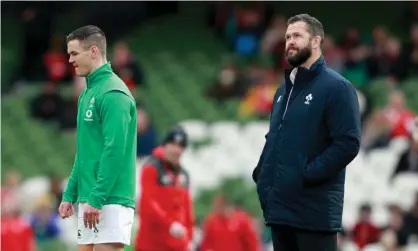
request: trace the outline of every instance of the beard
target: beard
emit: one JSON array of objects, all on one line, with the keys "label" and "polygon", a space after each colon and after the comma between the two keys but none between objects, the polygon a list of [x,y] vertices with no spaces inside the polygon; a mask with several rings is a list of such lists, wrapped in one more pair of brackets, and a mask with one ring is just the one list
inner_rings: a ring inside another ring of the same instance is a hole
[{"label": "beard", "polygon": [[290,48],[286,50],[286,59],[289,64],[293,67],[297,67],[303,64],[304,63],[311,57],[312,53],[312,49],[310,43],[305,47],[300,49],[297,49],[297,51],[294,55],[290,56],[289,53],[289,49],[296,49],[294,48]]}]

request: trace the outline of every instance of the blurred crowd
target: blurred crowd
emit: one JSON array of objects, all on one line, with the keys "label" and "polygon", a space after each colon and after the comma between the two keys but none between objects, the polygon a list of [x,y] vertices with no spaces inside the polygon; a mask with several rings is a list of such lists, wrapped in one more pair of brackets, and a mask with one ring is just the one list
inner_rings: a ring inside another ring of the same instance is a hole
[{"label": "blurred crowd", "polygon": [[58,177],[54,175],[50,175],[48,193],[42,195],[34,199],[34,204],[25,203],[30,195],[22,193],[21,175],[16,171],[9,171],[3,174],[4,178],[1,189],[1,250],[16,250],[29,251],[42,250],[46,246],[54,246],[59,249],[60,245],[58,239],[62,231],[59,222],[60,218],[57,212],[58,207],[62,197],[62,180]]},{"label": "blurred crowd", "polygon": [[408,211],[403,210],[396,204],[388,205],[389,217],[388,224],[383,226],[375,225],[372,221],[372,215],[373,209],[371,205],[365,204],[360,207],[358,220],[352,229],[348,229],[339,236],[339,242],[340,250],[342,250],[348,241],[353,242],[359,251],[369,245],[378,244],[382,246],[384,251],[399,251],[410,243],[416,242],[418,237],[418,193],[417,193],[413,207]]},{"label": "blurred crowd", "polygon": [[[222,3],[216,4],[210,20],[212,28],[224,41],[234,56],[226,62],[207,94],[212,98],[220,102],[232,99],[241,99],[240,115],[244,117],[269,117],[271,101],[276,89],[283,81],[283,69],[288,67],[284,55],[286,24],[286,17],[278,13],[273,13],[263,2],[249,3],[243,4]],[[330,34],[326,34],[323,43],[323,53],[328,65],[351,81],[357,87],[364,115],[363,119],[368,120],[370,113],[369,100],[374,97],[365,97],[363,91],[375,78],[384,78],[387,85],[394,89],[400,86],[406,79],[418,76],[418,26],[416,22],[418,14],[418,2],[412,2],[408,23],[410,24],[406,39],[402,40],[382,25],[378,25],[370,32],[371,42],[361,36],[357,27],[347,27],[341,37],[334,37]]]},{"label": "blurred crowd", "polygon": [[[85,86],[85,79],[75,76],[72,66],[68,64],[68,58],[66,54],[66,42],[60,37],[53,37],[51,48],[43,55],[43,59],[44,74],[39,77],[46,82],[43,85],[43,91],[34,98],[30,105],[31,114],[34,118],[38,118],[44,121],[48,121],[57,122],[62,130],[75,129],[76,123],[77,99],[81,92]],[[109,57],[113,70],[117,73],[134,94],[137,86],[143,85],[144,81],[143,75],[139,63],[132,54],[128,45],[124,41],[120,41],[115,44],[113,54]],[[66,97],[61,93],[56,90],[61,86],[69,84],[75,86],[72,97]]]}]

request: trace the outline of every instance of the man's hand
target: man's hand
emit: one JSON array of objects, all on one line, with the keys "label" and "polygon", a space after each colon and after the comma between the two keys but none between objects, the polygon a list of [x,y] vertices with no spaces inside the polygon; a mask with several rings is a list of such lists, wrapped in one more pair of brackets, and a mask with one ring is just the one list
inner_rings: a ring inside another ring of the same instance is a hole
[{"label": "man's hand", "polygon": [[186,228],[180,223],[179,222],[176,222],[172,223],[169,229],[169,234],[178,239],[184,238],[186,236],[187,232]]},{"label": "man's hand", "polygon": [[74,214],[74,205],[72,203],[64,201],[62,201],[60,205],[58,210],[61,217],[63,219],[70,217]]},{"label": "man's hand", "polygon": [[85,227],[87,228],[87,227],[91,229],[95,228],[96,226],[99,222],[100,210],[93,207],[86,203],[84,206],[84,212],[83,219]]}]

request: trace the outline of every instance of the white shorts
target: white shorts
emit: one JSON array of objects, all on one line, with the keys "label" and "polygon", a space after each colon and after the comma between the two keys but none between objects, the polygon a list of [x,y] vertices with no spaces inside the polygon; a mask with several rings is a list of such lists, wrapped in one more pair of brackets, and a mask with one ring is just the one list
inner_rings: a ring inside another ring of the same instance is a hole
[{"label": "white shorts", "polygon": [[78,245],[113,243],[121,243],[129,246],[131,242],[132,227],[134,219],[134,209],[125,207],[124,206],[112,204],[103,206],[99,218],[99,223],[96,227],[96,229],[90,229],[85,227],[83,222],[84,206],[86,204],[78,204]]}]

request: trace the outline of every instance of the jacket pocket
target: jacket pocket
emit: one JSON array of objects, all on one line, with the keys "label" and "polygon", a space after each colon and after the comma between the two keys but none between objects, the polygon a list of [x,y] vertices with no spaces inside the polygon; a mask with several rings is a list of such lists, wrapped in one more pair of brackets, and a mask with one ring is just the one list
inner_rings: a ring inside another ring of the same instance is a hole
[{"label": "jacket pocket", "polygon": [[265,210],[265,208],[267,201],[268,194],[270,191],[271,187],[269,186],[263,186],[263,185],[260,181],[260,184],[257,184],[257,191],[259,199],[260,205],[263,211]]}]

